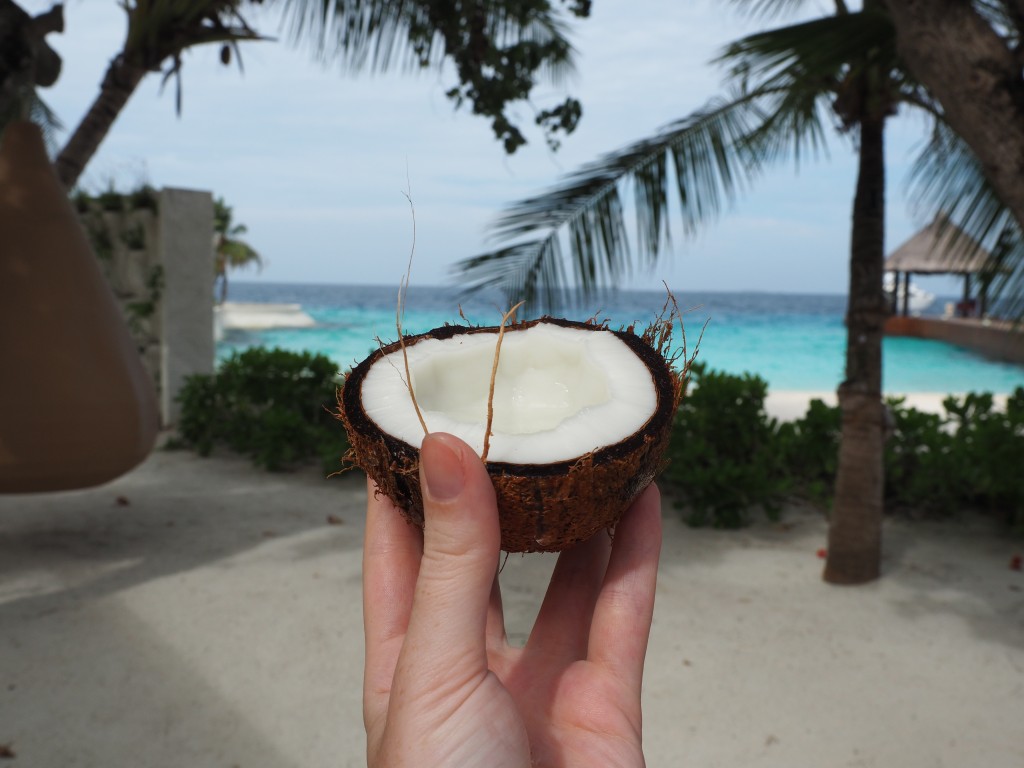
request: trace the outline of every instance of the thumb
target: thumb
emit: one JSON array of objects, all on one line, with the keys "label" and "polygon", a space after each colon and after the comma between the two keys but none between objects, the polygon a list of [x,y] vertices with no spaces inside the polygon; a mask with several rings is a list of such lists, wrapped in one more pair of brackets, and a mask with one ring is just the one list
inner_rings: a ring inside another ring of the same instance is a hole
[{"label": "thumb", "polygon": [[465,662],[475,655],[486,666],[484,638],[490,594],[499,558],[500,534],[494,490],[483,463],[465,442],[449,434],[433,433],[425,437],[420,452],[420,476],[424,507],[424,545],[406,643],[418,649],[418,658]]}]

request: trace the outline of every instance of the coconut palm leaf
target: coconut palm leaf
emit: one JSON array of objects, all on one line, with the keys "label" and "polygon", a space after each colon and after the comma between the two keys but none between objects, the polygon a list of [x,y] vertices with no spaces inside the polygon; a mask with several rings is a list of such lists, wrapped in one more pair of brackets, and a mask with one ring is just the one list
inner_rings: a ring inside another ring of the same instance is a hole
[{"label": "coconut palm leaf", "polygon": [[929,141],[921,150],[914,162],[909,179],[909,196],[917,202],[917,209],[930,213],[936,211],[963,232],[965,238],[952,237],[953,257],[967,259],[981,246],[989,250],[999,265],[994,274],[982,277],[991,279],[990,294],[1001,303],[1000,314],[1024,318],[1024,240],[1019,223],[998,197],[985,177],[980,164],[964,140],[942,121],[936,121]]},{"label": "coconut palm leaf", "polygon": [[[891,27],[883,26],[875,14],[852,14],[795,25],[744,38],[726,49],[719,58],[738,87],[728,98],[711,101],[704,108],[644,139],[602,157],[571,174],[544,194],[512,204],[491,227],[495,240],[511,244],[460,262],[454,267],[474,288],[499,287],[510,301],[526,300],[529,306],[551,307],[548,297],[564,293],[563,285],[547,286],[544,280],[566,275],[548,264],[567,250],[575,284],[584,298],[615,282],[634,266],[649,267],[655,264],[669,238],[668,216],[670,179],[674,176],[684,235],[690,237],[715,218],[723,206],[768,163],[824,151],[826,122],[834,95],[849,74],[851,57],[862,57],[868,40],[885,55],[895,55]],[[640,255],[634,263],[623,215],[622,188],[632,181],[636,239]]]},{"label": "coconut palm leaf", "polygon": [[46,102],[35,93],[30,106],[29,119],[39,126],[48,150],[55,151],[56,147],[56,134],[63,129],[63,125],[59,118]]},{"label": "coconut palm leaf", "polygon": [[271,39],[258,34],[238,12],[239,0],[208,0],[197,2],[189,0],[135,0],[124,4],[128,19],[128,27],[122,55],[150,68],[157,68],[167,59],[195,45]]},{"label": "coconut palm leaf", "polygon": [[[745,15],[768,20],[789,14],[798,12],[809,6],[818,7],[821,3],[808,0],[729,0],[730,4],[736,7]],[[836,9],[843,13],[847,12],[844,0],[836,0]]]},{"label": "coconut palm leaf", "polygon": [[643,264],[653,264],[667,235],[668,191],[671,162],[683,208],[683,228],[690,234],[700,222],[717,213],[724,199],[732,198],[739,180],[756,172],[756,159],[737,149],[743,137],[751,131],[752,101],[748,98],[714,103],[684,120],[668,126],[658,134],[608,154],[576,171],[549,191],[511,206],[492,228],[497,239],[518,242],[463,261],[456,266],[472,288],[499,287],[510,301],[526,300],[528,311],[536,301],[542,307],[552,307],[551,296],[564,296],[565,269],[555,267],[552,260],[562,261],[564,243],[568,248],[574,281],[587,297],[631,268],[631,255],[619,186],[627,179],[633,179],[638,233],[644,248]]},{"label": "coconut palm leaf", "polygon": [[974,8],[994,29],[1001,30],[1013,45],[1019,44],[1022,32],[1024,32],[1024,9],[1018,0],[1011,2],[1004,0],[974,0],[973,4]]},{"label": "coconut palm leaf", "polygon": [[561,51],[561,55],[545,57],[548,76],[561,76],[571,72],[571,46],[568,42],[564,23],[549,2],[501,2],[497,0],[481,0],[468,8],[454,1],[424,0],[278,0],[284,24],[294,42],[310,44],[323,62],[339,62],[345,69],[385,71],[393,67],[412,69],[440,65],[445,55],[454,54],[469,41],[487,40],[500,48],[520,44]]},{"label": "coconut palm leaf", "polygon": [[242,65],[237,43],[241,41],[270,40],[255,31],[241,15],[238,9],[240,0],[135,0],[123,3],[128,16],[128,28],[122,55],[126,60],[149,70],[163,69],[162,86],[174,79],[176,111],[180,114],[182,106],[181,55],[184,50],[197,45],[222,44],[234,49],[236,60]]}]

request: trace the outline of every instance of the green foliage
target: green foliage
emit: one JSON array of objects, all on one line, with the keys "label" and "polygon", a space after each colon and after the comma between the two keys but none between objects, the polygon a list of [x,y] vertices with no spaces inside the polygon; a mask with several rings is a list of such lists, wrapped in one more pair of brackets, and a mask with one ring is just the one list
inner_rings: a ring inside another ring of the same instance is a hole
[{"label": "green foliage", "polygon": [[[740,376],[708,371],[704,366],[694,365],[690,391],[678,412],[669,450],[670,464],[661,481],[686,504],[688,524],[731,528],[745,525],[758,506],[775,516],[783,496],[798,496],[826,506],[830,503],[837,470],[841,422],[840,409],[814,399],[802,419],[778,424],[764,413],[767,384],[751,374]],[[996,410],[992,394],[971,394],[944,400],[945,414],[935,414],[906,407],[901,399],[887,400],[893,423],[884,448],[886,510],[912,509],[917,515],[948,516],[969,508],[996,516],[1018,534],[1024,534],[1024,387],[1009,395],[1006,410]]]},{"label": "green foliage", "polygon": [[106,191],[99,194],[95,199],[100,209],[104,211],[113,212],[118,212],[126,210],[126,201],[125,196],[111,188]]},{"label": "green foliage", "polygon": [[88,229],[88,234],[90,238],[92,246],[97,258],[108,262],[113,259],[114,251],[110,230],[104,227],[96,226]]},{"label": "green foliage", "polygon": [[214,264],[215,286],[219,301],[223,302],[227,299],[228,283],[227,270],[243,268],[253,264],[260,270],[263,264],[262,257],[252,246],[239,238],[247,232],[247,226],[233,223],[233,208],[227,205],[223,198],[217,197],[214,200]]},{"label": "green foliage", "polygon": [[283,470],[313,459],[320,459],[326,468],[337,469],[342,456],[349,446],[342,425],[333,416],[339,379],[336,365],[323,355],[274,349],[253,348],[233,355],[222,363],[215,375],[190,376],[178,397],[182,407],[179,428],[180,442],[206,456],[219,444],[251,458],[256,465],[271,470]]},{"label": "green foliage", "polygon": [[[535,86],[541,78],[557,81],[572,71],[573,48],[566,34],[566,23],[571,17],[586,18],[591,12],[591,0],[507,0],[469,5],[453,0],[414,0],[407,2],[287,3],[283,17],[296,33],[294,38],[311,41],[324,59],[338,60],[346,69],[382,71],[398,66],[423,69],[449,64],[459,80],[444,91],[456,107],[468,106],[473,113],[489,120],[495,136],[510,154],[528,142],[517,123],[521,104],[532,108],[538,96]],[[557,134],[573,132],[581,114],[580,102],[570,97],[554,107],[535,112],[535,120],[552,149],[558,146]]]},{"label": "green foliage", "polygon": [[164,288],[164,271],[162,265],[154,265],[149,270],[145,284],[147,293],[142,300],[127,302],[124,306],[129,326],[133,332],[141,332],[141,322],[153,317]]},{"label": "green foliage", "polygon": [[127,195],[127,206],[133,210],[147,209],[156,212],[158,207],[158,193],[156,189],[148,184],[143,184]]},{"label": "green foliage", "polygon": [[143,250],[146,246],[145,230],[140,223],[123,230],[120,235],[122,243],[130,250]]},{"label": "green foliage", "polygon": [[930,414],[903,407],[900,401],[890,402],[896,428],[886,446],[886,500],[890,507],[910,507],[929,514],[948,515],[968,506],[1001,517],[1016,533],[1024,532],[1024,388],[1018,388],[1008,399],[1005,411],[997,411],[991,394],[970,393],[961,398],[949,397],[944,402],[945,415]]},{"label": "green foliage", "polygon": [[676,416],[668,454],[670,462],[663,476],[665,481],[680,492],[688,507],[687,522],[694,526],[710,525],[721,528],[738,528],[748,523],[751,509],[760,505],[772,518],[777,515],[788,483],[775,448],[777,425],[763,411],[768,382],[750,374],[738,376],[708,370],[701,363],[691,366],[687,393]]},{"label": "green foliage", "polygon": [[957,468],[958,458],[952,454],[954,436],[944,428],[945,419],[940,415],[903,407],[902,399],[893,399],[888,402],[893,421],[893,429],[886,442],[884,460],[886,480],[885,495],[887,506],[891,509],[915,507],[945,514],[954,512],[965,494]]},{"label": "green foliage", "polygon": [[818,504],[827,504],[830,500],[838,464],[838,452],[841,430],[841,419],[839,409],[828,405],[817,398],[810,402],[808,410],[801,419],[780,424],[777,434],[781,459],[790,477],[793,491],[805,496]]},{"label": "green foliage", "polygon": [[[689,525],[735,528],[747,525],[758,508],[775,520],[786,496],[801,496],[827,505],[834,485],[841,423],[839,409],[814,399],[802,419],[780,424],[764,412],[767,383],[761,377],[709,371],[702,363],[692,365],[688,391],[675,418],[662,484],[680,498]],[[221,445],[248,456],[263,469],[278,470],[319,458],[327,470],[335,469],[349,446],[343,428],[333,415],[339,379],[335,364],[323,355],[256,348],[230,356],[214,375],[191,376],[179,396],[182,407],[179,429],[181,443],[205,456]],[[885,447],[886,505],[890,511],[906,508],[933,515],[948,515],[970,507],[1001,517],[1017,534],[1024,534],[1024,387],[1008,397],[1006,410],[996,410],[990,393],[946,398],[944,416],[907,408],[900,399],[888,400],[893,426]]]}]

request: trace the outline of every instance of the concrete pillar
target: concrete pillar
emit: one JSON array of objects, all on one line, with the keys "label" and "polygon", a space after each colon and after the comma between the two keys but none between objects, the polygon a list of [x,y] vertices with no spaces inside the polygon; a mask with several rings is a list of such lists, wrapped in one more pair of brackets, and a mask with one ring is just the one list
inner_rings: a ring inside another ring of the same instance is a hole
[{"label": "concrete pillar", "polygon": [[161,346],[161,381],[160,404],[163,427],[177,423],[180,407],[175,399],[187,376],[199,373],[212,373],[214,367],[213,314],[213,289],[214,267],[212,252],[213,224],[213,203],[211,192],[169,188],[163,188],[159,197],[158,251],[163,270],[163,287],[160,304]]}]

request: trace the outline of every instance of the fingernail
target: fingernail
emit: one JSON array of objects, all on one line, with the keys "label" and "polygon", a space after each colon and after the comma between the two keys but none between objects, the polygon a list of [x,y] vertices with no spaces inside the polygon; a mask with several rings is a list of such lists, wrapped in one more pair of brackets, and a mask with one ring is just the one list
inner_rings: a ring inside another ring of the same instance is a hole
[{"label": "fingernail", "polygon": [[465,481],[461,455],[446,444],[443,437],[436,435],[426,435],[421,447],[420,456],[425,495],[434,501],[441,502],[449,501],[459,496],[463,489]]}]

